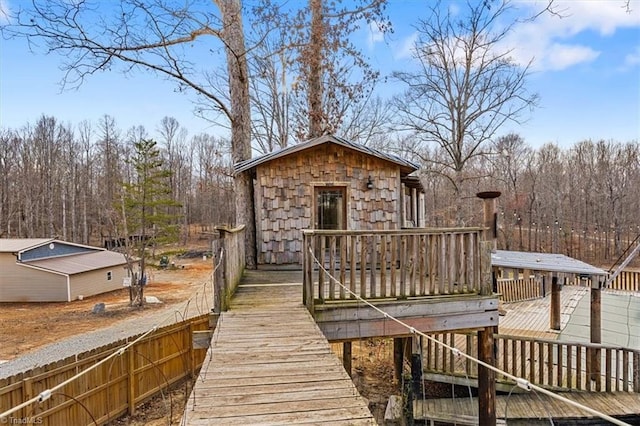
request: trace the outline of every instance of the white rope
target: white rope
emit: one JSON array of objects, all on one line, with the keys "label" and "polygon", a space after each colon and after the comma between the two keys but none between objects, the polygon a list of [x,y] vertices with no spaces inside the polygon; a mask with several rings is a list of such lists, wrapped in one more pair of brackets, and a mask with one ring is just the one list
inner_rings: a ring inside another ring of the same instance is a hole
[{"label": "white rope", "polygon": [[395,322],[405,328],[412,334],[416,334],[424,337],[439,345],[484,367],[502,375],[516,382],[517,386],[528,391],[535,390],[557,399],[617,425],[624,426],[631,426],[627,423],[623,422],[608,415],[556,394],[543,388],[531,383],[527,380],[508,373],[469,355],[430,336],[417,330],[413,327],[394,317],[353,292],[346,286],[334,277],[331,274],[318,260],[310,247],[309,252],[314,261],[329,277],[329,278],[342,287],[349,293],[385,317]]}]

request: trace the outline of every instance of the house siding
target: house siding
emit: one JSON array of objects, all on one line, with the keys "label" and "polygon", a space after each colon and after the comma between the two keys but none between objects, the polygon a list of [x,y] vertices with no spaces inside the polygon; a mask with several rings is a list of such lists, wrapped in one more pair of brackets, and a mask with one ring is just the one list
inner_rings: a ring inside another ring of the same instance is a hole
[{"label": "house siding", "polygon": [[[75,300],[80,296],[87,297],[111,291],[118,290],[123,288],[123,278],[128,275],[124,266],[113,266],[113,267],[77,274],[71,275],[70,279],[71,295],[71,300]],[[107,273],[111,271],[111,280],[107,280]]]},{"label": "house siding", "polygon": [[[262,264],[288,264],[301,262],[302,244],[301,230],[315,228],[314,193],[316,187],[346,187],[347,229],[375,230],[399,228],[402,208],[400,173],[399,166],[388,161],[331,143],[327,143],[256,166],[255,195],[258,255],[258,262]],[[365,187],[370,176],[375,188],[370,190]]]},{"label": "house siding", "polygon": [[49,244],[46,244],[41,246],[29,249],[25,251],[21,254],[21,261],[27,261],[58,256],[94,252],[98,249],[93,249],[85,247],[71,245],[58,241],[53,241]]},{"label": "house siding", "polygon": [[16,257],[10,253],[0,253],[0,269],[2,273],[0,277],[0,302],[35,302],[68,301],[67,282],[67,277],[64,275],[55,274],[27,267],[22,265],[16,264]]}]

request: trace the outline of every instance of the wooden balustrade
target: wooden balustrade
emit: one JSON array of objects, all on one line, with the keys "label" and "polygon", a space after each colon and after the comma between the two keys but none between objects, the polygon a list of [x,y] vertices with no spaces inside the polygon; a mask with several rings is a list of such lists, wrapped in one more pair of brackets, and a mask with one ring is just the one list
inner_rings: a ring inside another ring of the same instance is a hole
[{"label": "wooden balustrade", "polygon": [[[514,376],[523,378],[541,387],[557,390],[581,390],[603,392],[631,392],[640,393],[640,350],[597,344],[537,339],[496,334],[496,367]],[[441,379],[446,375],[451,376],[454,383],[472,383],[477,377],[477,364],[463,357],[454,355],[451,351],[435,342],[428,340],[424,343],[423,354],[423,368],[426,378]],[[477,357],[477,335],[470,333],[445,333],[433,335],[434,339],[453,347],[474,357]],[[503,389],[513,387],[516,383],[502,375],[498,374],[496,379]]]},{"label": "wooden balustrade", "polygon": [[533,277],[527,279],[501,279],[497,280],[497,291],[500,296],[500,300],[506,302],[515,302],[535,299],[544,297],[544,293],[541,280]]},{"label": "wooden balustrade", "polygon": [[636,292],[640,292],[640,271],[635,271],[625,270],[620,273],[609,285],[606,289],[627,291]]},{"label": "wooden balustrade", "polygon": [[214,282],[214,312],[219,313],[227,310],[230,301],[241,279],[246,266],[245,259],[245,244],[244,240],[245,226],[242,225],[233,229],[229,229],[222,227],[217,227],[220,237],[213,241],[212,245],[214,266],[214,272],[213,276]]},{"label": "wooden balustrade", "polygon": [[[488,256],[483,255],[484,251],[489,252],[489,247],[482,247],[481,228],[457,228],[453,229],[418,229],[374,231],[310,230],[303,231],[305,252],[304,261],[305,301],[310,308],[314,301],[319,302],[354,299],[357,295],[365,299],[403,299],[411,297],[420,297],[480,293],[483,285],[490,286],[490,282],[483,284],[482,268],[489,270]],[[340,286],[336,280],[345,286]]]}]

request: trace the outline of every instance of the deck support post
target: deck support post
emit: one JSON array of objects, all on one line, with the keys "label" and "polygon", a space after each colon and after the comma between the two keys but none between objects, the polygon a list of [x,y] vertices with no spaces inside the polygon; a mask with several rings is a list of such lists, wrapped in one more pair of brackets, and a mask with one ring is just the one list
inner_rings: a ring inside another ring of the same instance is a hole
[{"label": "deck support post", "polygon": [[551,288],[551,297],[550,328],[553,330],[561,330],[561,292],[562,288],[559,282],[558,276],[554,273],[552,277]]},{"label": "deck support post", "polygon": [[[590,339],[591,343],[601,344],[601,282],[596,278],[591,277],[590,302]],[[591,380],[596,382],[596,390],[601,391],[601,378],[600,374],[601,370],[601,350],[598,348],[592,348],[591,353]]]},{"label": "deck support post", "polygon": [[[496,375],[494,371],[482,365],[478,365],[478,399],[479,421],[479,426],[495,426],[496,422],[496,384],[495,386]],[[494,342],[493,327],[487,327],[478,331],[478,359],[489,365],[495,365],[494,360]]]},{"label": "deck support post", "polygon": [[422,387],[422,337],[417,335],[412,338],[411,365],[411,373],[412,389],[414,398],[422,398],[423,396],[421,391]]},{"label": "deck support post", "polygon": [[343,342],[343,365],[347,373],[351,378],[352,376],[352,342],[350,341],[347,341]]},{"label": "deck support post", "polygon": [[402,379],[403,369],[403,338],[393,338],[393,343],[394,365],[394,378],[400,383]]}]

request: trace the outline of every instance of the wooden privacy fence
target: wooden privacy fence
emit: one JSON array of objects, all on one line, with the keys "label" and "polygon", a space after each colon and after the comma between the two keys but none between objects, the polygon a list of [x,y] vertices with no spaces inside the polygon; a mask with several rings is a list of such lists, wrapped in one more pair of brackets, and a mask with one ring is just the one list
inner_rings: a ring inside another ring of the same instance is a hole
[{"label": "wooden privacy fence", "polygon": [[[514,376],[523,378],[536,385],[555,390],[564,391],[577,390],[603,392],[619,391],[640,393],[640,350],[596,344],[537,339],[496,334],[494,336],[496,347],[496,367]],[[449,350],[434,342],[428,340],[424,343],[423,354],[423,370],[427,379],[445,381],[461,384],[469,384],[477,381],[477,364],[463,357],[457,357]],[[470,333],[445,333],[431,336],[437,340],[475,357],[477,356],[477,335]],[[497,373],[497,380],[504,390],[511,389],[516,383]]]},{"label": "wooden privacy fence", "polygon": [[242,225],[236,228],[230,229],[219,227],[215,228],[219,232],[220,238],[213,241],[214,270],[214,312],[219,313],[227,310],[229,304],[232,296],[241,280],[246,264],[245,253],[245,226]]},{"label": "wooden privacy fence", "polygon": [[[0,422],[10,424],[32,423],[55,426],[62,425],[86,425],[103,424],[128,412],[133,413],[137,405],[142,403],[181,380],[194,377],[199,370],[206,355],[206,349],[198,349],[192,344],[194,332],[210,329],[210,315],[206,314],[158,329],[130,347],[126,351],[67,384],[58,391],[53,392],[50,398],[41,403],[35,403],[19,410]],[[135,336],[40,367],[0,380],[0,412],[4,412],[71,378],[109,356],[137,338]]]},{"label": "wooden privacy fence", "polygon": [[[311,230],[303,231],[304,248],[304,284],[305,302],[312,312],[313,303],[329,301],[354,299],[355,297],[328,277],[327,273],[336,278],[354,293],[365,299],[420,297],[490,292],[490,288],[482,288],[482,273],[490,273],[490,248],[481,239],[482,228],[457,228],[453,229],[420,229],[369,231]],[[327,272],[318,266],[316,259]]]}]

